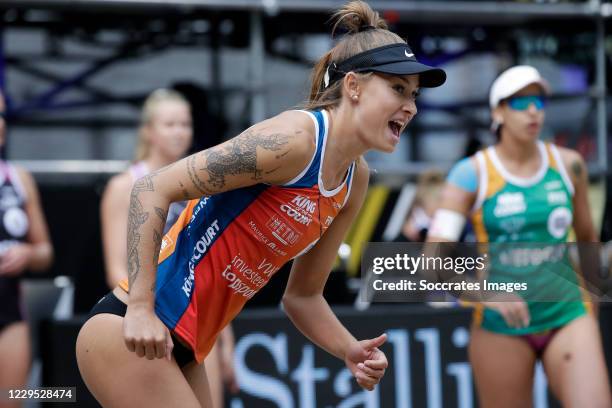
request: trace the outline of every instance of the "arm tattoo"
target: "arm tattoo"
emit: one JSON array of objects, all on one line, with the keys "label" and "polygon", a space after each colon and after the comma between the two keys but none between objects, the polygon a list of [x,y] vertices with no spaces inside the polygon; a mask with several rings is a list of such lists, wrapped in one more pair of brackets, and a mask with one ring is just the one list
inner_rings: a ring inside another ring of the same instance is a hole
[{"label": "arm tattoo", "polygon": [[199,171],[207,171],[209,181],[205,182],[197,175],[196,156],[192,156],[188,162],[189,175],[193,184],[201,193],[209,195],[214,192],[222,190],[226,185],[226,175],[252,174],[252,180],[262,181],[262,169],[257,168],[257,147],[270,151],[278,151],[289,142],[289,136],[285,134],[260,134],[253,131],[247,131],[241,135],[235,138],[227,145],[217,149],[212,149],[202,153],[206,163],[206,167],[200,168]]},{"label": "arm tattoo", "polygon": [[280,169],[282,167],[280,166],[277,167],[271,170],[265,172],[265,174],[271,174]]},{"label": "arm tattoo", "polygon": [[189,194],[187,190],[183,184],[183,183],[179,181],[179,184],[182,190],[184,200],[189,200]]},{"label": "arm tattoo", "polygon": [[155,246],[154,247],[155,250],[153,256],[153,266],[156,267],[158,263],[159,255],[159,251],[161,246],[162,240],[162,235],[159,231],[163,231],[167,218],[168,212],[158,207],[155,207],[155,211],[159,219],[159,230],[155,228],[153,232],[154,234],[153,241]]},{"label": "arm tattoo", "polygon": [[[139,253],[139,246],[141,239],[140,227],[149,219],[149,213],[144,210],[139,195],[143,192],[154,192],[153,178],[157,175],[171,167],[167,166],[140,179],[135,183],[132,189],[130,199],[130,206],[128,212],[127,248],[128,262],[128,280],[130,288],[134,284],[141,267]],[[164,211],[156,208],[156,212],[159,216],[163,215]],[[164,224],[161,225],[162,231]],[[155,231],[158,235],[160,232]]]},{"label": "arm tattoo", "polygon": [[571,165],[572,172],[573,172],[577,179],[580,179],[583,170],[582,165],[580,162],[581,161],[575,160]]},{"label": "arm tattoo", "polygon": [[159,231],[156,228],[154,231],[154,235],[153,240],[156,249],[153,254],[153,265],[155,268],[158,264],[159,254],[159,249],[161,245],[162,241],[162,236]]},{"label": "arm tattoo", "polygon": [[132,189],[128,217],[127,245],[128,263],[128,279],[130,287],[133,285],[140,270],[140,263],[138,249],[141,237],[140,232],[140,227],[146,222],[149,217],[149,213],[144,211],[142,204],[139,198],[139,194],[144,191],[154,191],[152,177],[148,175],[137,181]]},{"label": "arm tattoo", "polygon": [[155,207],[155,211],[157,215],[164,224],[165,224],[167,217],[167,211],[165,211],[161,208],[157,207]]},{"label": "arm tattoo", "polygon": [[187,168],[190,179],[192,183],[201,194],[206,195],[211,195],[213,192],[207,188],[206,183],[200,179],[197,174],[196,157],[197,155],[193,155],[188,158],[187,163]]}]

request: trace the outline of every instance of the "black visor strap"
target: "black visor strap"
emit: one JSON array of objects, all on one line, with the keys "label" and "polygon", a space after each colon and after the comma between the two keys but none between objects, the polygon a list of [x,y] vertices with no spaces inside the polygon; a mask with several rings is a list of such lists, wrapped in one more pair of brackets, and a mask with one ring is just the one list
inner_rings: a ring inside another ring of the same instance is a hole
[{"label": "black visor strap", "polygon": [[362,72],[375,71],[376,67],[392,63],[406,61],[418,62],[408,45],[404,43],[394,43],[362,52],[350,57],[338,64],[333,62],[328,66],[325,74],[324,81],[322,85],[324,89],[343,77],[347,73],[351,71],[356,72]]}]

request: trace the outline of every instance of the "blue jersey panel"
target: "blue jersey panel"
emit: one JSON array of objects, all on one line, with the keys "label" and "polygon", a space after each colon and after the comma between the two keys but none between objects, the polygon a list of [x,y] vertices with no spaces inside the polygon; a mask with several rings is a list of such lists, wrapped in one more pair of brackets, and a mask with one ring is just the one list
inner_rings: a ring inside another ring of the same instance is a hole
[{"label": "blue jersey panel", "polygon": [[203,197],[194,208],[190,223],[178,234],[175,252],[158,265],[156,284],[156,311],[161,320],[170,328],[174,328],[191,301],[195,283],[194,270],[197,265],[209,251],[228,225],[244,211],[268,186],[262,184],[230,191],[209,197]]}]

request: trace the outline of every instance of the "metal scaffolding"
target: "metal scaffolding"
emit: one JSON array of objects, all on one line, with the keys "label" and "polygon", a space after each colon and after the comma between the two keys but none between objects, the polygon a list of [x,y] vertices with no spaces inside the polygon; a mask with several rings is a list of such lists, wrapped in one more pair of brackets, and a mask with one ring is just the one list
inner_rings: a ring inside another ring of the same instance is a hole
[{"label": "metal scaffolding", "polygon": [[[204,12],[219,13],[247,13],[248,50],[250,65],[248,71],[249,86],[246,90],[249,100],[249,118],[252,123],[261,120],[266,116],[266,97],[264,80],[266,48],[265,19],[282,14],[286,18],[304,13],[327,15],[344,1],[326,0],[72,0],[3,0],[0,4],[0,12],[28,13],[37,10],[48,12],[49,27],[57,27],[66,12],[72,17],[78,13],[103,26],[105,13],[123,13],[145,19],[168,15],[177,20],[188,19],[192,15]],[[595,0],[585,2],[552,4],[476,1],[429,1],[369,0],[372,7],[383,13],[392,13],[400,21],[409,19],[430,23],[464,25],[479,23],[490,25],[501,24],[509,25],[529,21],[557,20],[567,22],[578,18],[593,24],[596,38],[595,81],[591,92],[594,102],[596,118],[597,162],[590,170],[595,174],[604,175],[609,170],[607,149],[606,66],[605,41],[607,20],[612,13],[611,5]],[[87,80],[96,73],[121,60],[159,51],[171,43],[151,45],[148,38],[132,39],[116,46],[112,55],[91,60],[87,68],[68,78],[63,78],[44,70],[25,58],[8,58],[3,51],[0,29],[0,86],[2,86],[7,63],[30,74],[54,83],[47,90],[18,106],[13,106],[10,112],[17,120],[33,110],[48,109],[65,109],[71,107],[117,102],[138,106],[145,95],[116,95],[88,84]],[[212,94],[220,101],[219,106],[223,106],[222,99],[227,93],[246,91],[241,89],[219,89],[221,67],[219,59],[218,25],[213,22],[211,30],[211,50]],[[62,163],[37,165],[25,162],[33,171],[80,172],[114,172],[117,166],[101,166],[96,162],[77,161],[71,164]],[[377,165],[380,173],[403,176],[417,174],[427,165],[423,163],[407,163],[399,165]],[[67,89],[78,88],[89,96],[77,100],[57,102],[56,97]],[[13,24],[46,27],[39,21],[24,20],[5,24],[5,29]],[[124,126],[136,125],[127,121]],[[43,120],[39,124],[51,122]]]}]

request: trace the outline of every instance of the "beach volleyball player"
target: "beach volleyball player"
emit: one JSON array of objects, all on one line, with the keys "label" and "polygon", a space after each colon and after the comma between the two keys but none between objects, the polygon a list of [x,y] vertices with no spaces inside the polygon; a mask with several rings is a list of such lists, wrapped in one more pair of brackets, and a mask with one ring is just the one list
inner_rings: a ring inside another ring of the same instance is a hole
[{"label": "beach volleyball player", "polygon": [[[387,340],[384,334],[358,342],[338,320],[321,294],[344,236],[362,204],[368,184],[368,167],[361,155],[371,149],[392,153],[399,141],[399,136],[418,111],[414,102],[420,87],[439,87],[447,78],[443,71],[419,63],[404,40],[386,29],[384,21],[364,2],[354,1],[339,9],[334,18],[349,32],[315,65],[309,99],[305,111],[288,111],[256,124],[233,139],[143,177],[133,186],[128,223],[128,281],[112,292],[126,306],[125,314],[97,313],[86,322],[79,335],[76,350],[80,372],[89,389],[103,406],[190,407],[210,406],[207,381],[199,363],[206,357],[219,331],[235,317],[246,302],[287,261],[295,259],[283,299],[284,309],[297,328],[317,345],[344,361],[360,386],[370,390],[381,380],[388,363],[379,347]],[[161,233],[170,201],[191,200],[168,234]]]}]

